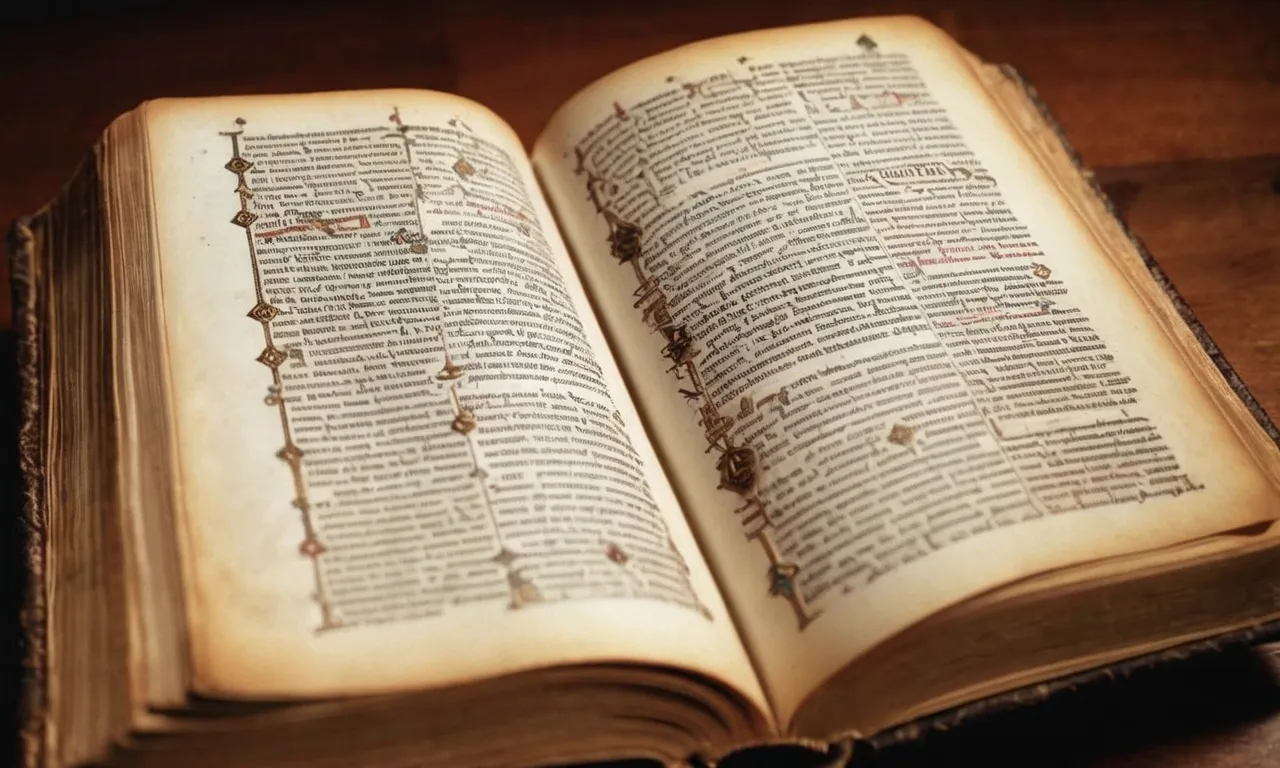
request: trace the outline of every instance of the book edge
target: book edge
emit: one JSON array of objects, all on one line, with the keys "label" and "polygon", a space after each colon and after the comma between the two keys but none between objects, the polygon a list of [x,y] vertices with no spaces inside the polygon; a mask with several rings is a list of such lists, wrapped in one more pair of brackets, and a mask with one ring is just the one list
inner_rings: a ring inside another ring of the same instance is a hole
[{"label": "book edge", "polygon": [[18,439],[18,462],[22,477],[22,506],[19,530],[20,542],[26,561],[26,579],[19,616],[21,664],[19,686],[19,747],[22,765],[26,768],[44,766],[47,667],[46,608],[44,585],[46,530],[42,493],[43,467],[41,461],[40,414],[40,325],[38,317],[38,266],[36,260],[37,241],[32,218],[22,218],[11,226],[8,243],[13,303],[13,325],[17,339],[20,404]]},{"label": "book edge", "polygon": [[1096,200],[1116,223],[1142,259],[1151,277],[1171,301],[1179,315],[1226,381],[1270,439],[1280,446],[1280,430],[1235,370],[1179,291],[1140,239],[1120,214],[1118,209],[1068,139],[1064,129],[1054,116],[1035,88],[1011,65],[998,65],[999,70],[1022,92],[1061,145],[1075,169],[1087,184]]}]

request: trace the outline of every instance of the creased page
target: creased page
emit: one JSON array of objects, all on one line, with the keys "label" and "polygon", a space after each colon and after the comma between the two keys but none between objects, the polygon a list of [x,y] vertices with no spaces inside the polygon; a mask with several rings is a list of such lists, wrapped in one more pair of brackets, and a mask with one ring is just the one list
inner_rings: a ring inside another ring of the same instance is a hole
[{"label": "creased page", "polygon": [[1277,496],[1204,389],[977,82],[953,42],[922,20],[891,17],[754,33],[694,44],[623,69],[586,89],[562,108],[536,145],[534,163],[634,393],[784,723],[813,686],[876,642],[943,607],[1007,581],[1075,562],[1151,549],[1276,516]]},{"label": "creased page", "polygon": [[556,664],[619,661],[673,665],[729,682],[759,704],[760,693],[722,601],[643,431],[514,133],[489,112],[465,99],[427,92],[375,92],[152,102],[147,107],[183,499],[182,522],[197,683],[206,694],[270,697],[380,691],[447,683]]}]

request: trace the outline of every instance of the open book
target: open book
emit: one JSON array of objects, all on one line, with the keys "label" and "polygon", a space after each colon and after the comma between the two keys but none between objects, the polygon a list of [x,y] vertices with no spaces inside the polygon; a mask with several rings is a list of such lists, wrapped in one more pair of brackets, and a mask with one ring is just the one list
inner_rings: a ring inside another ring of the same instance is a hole
[{"label": "open book", "polygon": [[27,755],[30,766],[521,765],[636,757],[710,762],[747,745],[866,738],[979,700],[1227,633],[1247,633],[1280,616],[1280,456],[1264,417],[1109,212],[1023,87],[918,18],[878,18],[761,32],[697,43],[629,66],[586,88],[561,107],[529,155],[499,116],[455,95],[409,90],[152,101],[117,120],[58,200],[14,230],[28,418],[22,435],[32,537]]}]

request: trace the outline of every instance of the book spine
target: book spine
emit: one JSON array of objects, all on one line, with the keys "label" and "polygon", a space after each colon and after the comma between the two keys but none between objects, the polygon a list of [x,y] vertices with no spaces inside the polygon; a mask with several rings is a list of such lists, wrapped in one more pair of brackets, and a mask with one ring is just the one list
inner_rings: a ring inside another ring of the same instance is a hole
[{"label": "book spine", "polygon": [[19,616],[21,633],[20,646],[22,656],[19,746],[23,768],[37,768],[44,765],[46,655],[46,604],[44,586],[46,531],[43,503],[42,437],[40,428],[41,356],[39,312],[40,292],[37,227],[32,219],[16,221],[9,234],[9,250],[20,397],[18,444],[18,464],[23,477],[20,535],[26,566],[23,602]]}]

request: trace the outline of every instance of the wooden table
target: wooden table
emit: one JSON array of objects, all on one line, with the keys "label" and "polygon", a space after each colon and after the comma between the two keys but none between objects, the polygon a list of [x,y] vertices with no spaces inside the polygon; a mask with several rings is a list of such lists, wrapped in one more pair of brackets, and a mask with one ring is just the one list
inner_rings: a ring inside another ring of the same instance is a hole
[{"label": "wooden table", "polygon": [[[329,5],[321,3],[223,2],[181,11],[147,11],[135,0],[104,10],[59,15],[33,8],[0,11],[0,223],[34,210],[52,196],[111,118],[148,98],[401,86],[450,90],[485,103],[507,119],[527,143],[532,141],[556,105],[593,79],[620,65],[693,39],[750,29],[855,15],[912,12],[927,16],[984,59],[1014,64],[1040,91],[1083,156],[1269,412],[1280,415],[1280,3],[1225,0],[1173,3],[1078,0],[1071,2],[832,2],[788,0],[700,3],[686,1],[462,3],[466,10],[429,2]],[[1044,709],[1009,716],[877,756],[862,765],[949,764],[953,761],[1026,764],[1096,763],[1133,766],[1280,766],[1280,647],[1224,655],[1057,699]],[[12,635],[16,549],[6,539],[0,577],[5,638]],[[0,644],[0,694],[12,705],[13,644]],[[6,365],[12,348],[7,290],[0,299]]]}]

